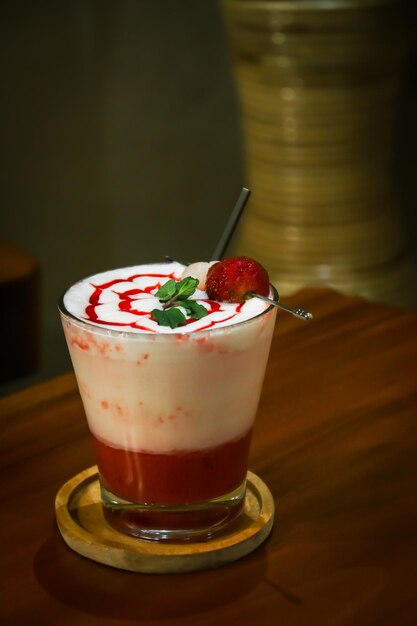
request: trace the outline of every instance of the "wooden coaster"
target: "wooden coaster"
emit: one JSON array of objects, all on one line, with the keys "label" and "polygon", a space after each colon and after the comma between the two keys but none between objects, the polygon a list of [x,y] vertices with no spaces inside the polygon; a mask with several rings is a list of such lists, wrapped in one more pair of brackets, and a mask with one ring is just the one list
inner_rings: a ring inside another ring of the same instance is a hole
[{"label": "wooden coaster", "polygon": [[143,573],[180,573],[215,568],[242,558],[258,547],[268,536],[272,528],[274,517],[274,502],[270,491],[261,479],[252,472],[247,473],[247,490],[244,511],[231,528],[207,542],[193,543],[159,543],[145,541],[127,536],[113,529],[104,518],[102,511],[97,465],[80,473],[63,485],[57,494],[55,504],[57,523],[63,539],[71,549],[88,558],[116,568]]}]

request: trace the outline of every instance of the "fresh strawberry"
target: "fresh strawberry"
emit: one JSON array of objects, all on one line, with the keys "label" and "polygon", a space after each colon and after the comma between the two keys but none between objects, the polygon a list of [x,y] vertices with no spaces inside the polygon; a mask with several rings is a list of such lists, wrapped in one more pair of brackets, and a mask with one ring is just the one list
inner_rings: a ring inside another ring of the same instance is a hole
[{"label": "fresh strawberry", "polygon": [[269,280],[268,273],[262,265],[253,259],[246,257],[232,257],[216,263],[208,269],[206,283],[206,291],[210,299],[219,301],[239,303],[243,302],[248,297],[247,293],[256,293],[267,297],[269,293]]}]

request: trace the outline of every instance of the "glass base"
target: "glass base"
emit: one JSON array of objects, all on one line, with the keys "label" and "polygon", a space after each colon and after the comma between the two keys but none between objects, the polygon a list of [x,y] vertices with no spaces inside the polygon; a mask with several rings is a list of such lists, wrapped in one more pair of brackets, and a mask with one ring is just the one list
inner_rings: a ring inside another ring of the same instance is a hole
[{"label": "glass base", "polygon": [[234,491],[219,497],[201,503],[168,506],[154,504],[130,502],[109,491],[105,486],[101,484],[101,495],[104,517],[113,528],[123,533],[140,539],[159,542],[183,542],[206,541],[225,529],[240,515],[243,510],[246,488],[246,479]]}]

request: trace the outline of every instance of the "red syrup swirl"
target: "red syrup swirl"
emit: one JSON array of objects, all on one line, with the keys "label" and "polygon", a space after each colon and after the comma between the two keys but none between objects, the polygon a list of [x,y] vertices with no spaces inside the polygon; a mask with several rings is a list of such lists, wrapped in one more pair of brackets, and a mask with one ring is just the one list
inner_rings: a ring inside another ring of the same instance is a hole
[{"label": "red syrup swirl", "polygon": [[[96,309],[101,303],[101,297],[104,291],[110,290],[119,297],[118,309],[123,312],[127,312],[140,318],[146,317],[152,320],[152,313],[147,310],[141,310],[135,307],[140,301],[134,297],[143,294],[154,295],[163,284],[159,281],[153,284],[143,288],[136,287],[120,293],[112,289],[116,284],[133,282],[137,278],[161,278],[179,281],[174,272],[166,274],[160,273],[139,274],[134,274],[126,278],[121,278],[113,279],[103,284],[97,285],[90,283],[94,290],[85,309],[85,313],[86,319],[94,323],[108,326],[127,327],[148,332],[157,332],[156,330],[140,324],[136,321],[132,322],[124,322],[108,321],[100,319]],[[233,313],[227,317],[220,320],[211,320],[205,325],[197,329],[199,331],[209,329],[232,319],[242,310],[243,303],[238,305]],[[208,304],[207,317],[214,313],[223,311],[221,303],[213,300],[203,298],[198,301]],[[186,326],[196,321],[192,317],[186,320]]]}]

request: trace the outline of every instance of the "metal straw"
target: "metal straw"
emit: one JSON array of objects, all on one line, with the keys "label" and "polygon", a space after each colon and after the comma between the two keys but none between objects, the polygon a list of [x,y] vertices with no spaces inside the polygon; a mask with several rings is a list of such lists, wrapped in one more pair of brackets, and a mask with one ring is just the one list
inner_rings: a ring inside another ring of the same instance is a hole
[{"label": "metal straw", "polygon": [[237,225],[251,193],[249,189],[243,187],[236,203],[231,213],[228,221],[217,245],[211,256],[210,262],[211,261],[221,260],[233,235]]}]

